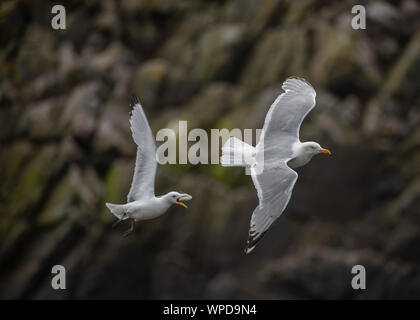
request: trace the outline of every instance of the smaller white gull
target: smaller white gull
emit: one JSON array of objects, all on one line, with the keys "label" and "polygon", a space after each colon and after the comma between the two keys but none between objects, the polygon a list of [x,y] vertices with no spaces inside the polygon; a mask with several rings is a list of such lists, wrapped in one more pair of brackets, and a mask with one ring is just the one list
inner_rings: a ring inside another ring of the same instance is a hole
[{"label": "smaller white gull", "polygon": [[186,208],[188,207],[181,201],[187,201],[193,199],[190,195],[173,191],[161,196],[156,197],[154,187],[157,167],[156,152],[156,147],[154,137],[145,115],[137,97],[134,97],[132,107],[130,122],[133,139],[138,146],[134,173],[131,187],[128,195],[126,204],[119,204],[105,203],[109,209],[118,219],[114,226],[120,222],[127,219],[132,219],[130,229],[125,232],[124,237],[134,231],[134,226],[136,221],[153,219],[162,215],[174,204],[180,205]]},{"label": "smaller white gull", "polygon": [[234,137],[229,138],[223,147],[221,161],[222,166],[237,166],[250,167],[252,179],[257,190],[259,202],[252,215],[248,239],[245,252],[250,253],[275,221],[285,209],[290,199],[294,185],[297,179],[298,175],[292,168],[300,167],[308,163],[314,155],[321,153],[331,155],[330,151],[321,147],[318,143],[311,141],[302,143],[299,138],[299,131],[302,121],[315,105],[316,92],[306,80],[298,78],[289,78],[282,85],[283,93],[279,95],[270,108],[266,116],[261,136],[258,144],[254,147]]}]

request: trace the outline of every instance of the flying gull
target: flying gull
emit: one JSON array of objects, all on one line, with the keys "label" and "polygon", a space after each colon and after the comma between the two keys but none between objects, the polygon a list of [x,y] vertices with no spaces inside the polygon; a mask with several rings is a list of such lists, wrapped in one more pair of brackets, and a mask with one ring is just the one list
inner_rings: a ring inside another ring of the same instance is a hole
[{"label": "flying gull", "polygon": [[157,165],[155,140],[145,115],[137,97],[133,99],[130,123],[133,139],[137,146],[137,153],[133,179],[131,187],[127,197],[127,204],[117,204],[105,203],[109,209],[118,219],[114,226],[120,222],[127,219],[131,219],[131,228],[124,233],[124,237],[134,231],[135,222],[139,220],[147,220],[155,218],[163,214],[174,204],[180,205],[186,208],[188,207],[181,201],[187,201],[193,199],[190,195],[173,191],[161,196],[156,197],[154,188]]},{"label": "flying gull", "polygon": [[223,146],[221,161],[222,166],[236,166],[249,167],[254,185],[257,191],[259,202],[252,215],[247,243],[245,250],[247,254],[251,252],[276,219],[280,216],[285,209],[290,199],[298,175],[293,169],[307,164],[314,155],[321,153],[331,155],[330,150],[322,148],[317,142],[301,142],[299,138],[299,131],[302,121],[315,105],[316,92],[306,80],[298,78],[289,78],[282,85],[283,93],[279,95],[270,108],[266,116],[261,136],[258,144],[254,147],[234,137],[229,138]]}]

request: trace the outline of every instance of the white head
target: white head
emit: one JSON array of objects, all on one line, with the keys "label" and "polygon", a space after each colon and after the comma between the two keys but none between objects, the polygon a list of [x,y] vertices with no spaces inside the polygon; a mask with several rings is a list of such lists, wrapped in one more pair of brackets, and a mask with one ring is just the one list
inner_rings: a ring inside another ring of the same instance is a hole
[{"label": "white head", "polygon": [[188,201],[192,199],[192,196],[184,193],[181,193],[173,191],[168,193],[164,196],[166,200],[170,202],[171,204],[175,204],[180,205],[186,208],[189,208],[181,201]]},{"label": "white head", "polygon": [[322,153],[326,154],[331,155],[331,151],[327,149],[322,148],[318,143],[311,141],[307,142],[305,142],[301,145],[303,153],[309,155],[313,155]]}]

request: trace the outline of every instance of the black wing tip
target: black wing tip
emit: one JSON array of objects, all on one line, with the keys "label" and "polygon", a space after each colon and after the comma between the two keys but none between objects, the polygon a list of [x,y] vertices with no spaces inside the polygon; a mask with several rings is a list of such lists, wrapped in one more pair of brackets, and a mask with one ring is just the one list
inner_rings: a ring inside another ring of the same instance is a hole
[{"label": "black wing tip", "polygon": [[254,250],[256,246],[264,236],[268,230],[267,228],[267,230],[261,233],[255,235],[251,235],[251,232],[249,232],[248,238],[246,246],[244,250],[245,254],[249,254],[250,253]]},{"label": "black wing tip", "polygon": [[244,249],[244,253],[247,255],[251,253],[255,248],[255,244],[254,246],[251,246],[248,242],[246,246]]},{"label": "black wing tip", "polygon": [[131,96],[130,105],[131,106],[133,107],[134,105],[139,104],[140,104],[140,102],[138,96],[136,94],[132,94]]},{"label": "black wing tip", "polygon": [[138,104],[140,105],[140,102],[138,96],[136,94],[132,94],[130,100],[130,109],[131,107],[130,114],[131,117],[133,110],[134,106]]}]

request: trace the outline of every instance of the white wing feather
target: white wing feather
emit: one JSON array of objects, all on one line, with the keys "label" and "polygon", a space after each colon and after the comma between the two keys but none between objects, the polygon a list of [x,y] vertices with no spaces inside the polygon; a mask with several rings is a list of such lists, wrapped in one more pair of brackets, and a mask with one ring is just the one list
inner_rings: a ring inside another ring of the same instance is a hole
[{"label": "white wing feather", "polygon": [[297,173],[289,167],[287,166],[286,162],[282,162],[278,167],[274,167],[269,169],[265,168],[263,172],[258,175],[252,174],[253,181],[259,195],[259,205],[255,208],[251,218],[249,234],[247,244],[245,251],[248,253],[252,251],[257,243],[262,237],[272,224],[284,211],[290,199],[294,185],[298,177]]},{"label": "white wing feather", "polygon": [[297,78],[290,78],[283,83],[282,88],[285,92],[279,95],[270,108],[265,119],[262,136],[256,148],[257,152],[256,157],[258,166],[259,159],[263,159],[263,170],[258,175],[254,169],[250,172],[258,194],[259,204],[253,213],[250,224],[249,236],[247,242],[246,253],[251,252],[255,246],[272,224],[284,211],[290,199],[298,174],[286,164],[293,156],[293,144],[299,141],[299,132],[301,124],[306,116],[315,105],[316,92],[306,80]]},{"label": "white wing feather", "polygon": [[306,80],[298,78],[290,78],[285,80],[282,86],[284,92],[280,94],[271,106],[266,116],[260,141],[257,146],[257,150],[264,151],[264,157],[265,161],[276,160],[280,158],[285,159],[289,158],[292,154],[292,145],[299,140],[299,132],[301,124],[308,113],[312,110],[315,105],[316,92]]},{"label": "white wing feather", "polygon": [[156,155],[156,146],[153,134],[143,110],[138,100],[136,100],[133,107],[130,123],[133,139],[137,146],[137,154],[132,184],[126,200],[130,202],[143,199],[151,198],[155,196],[154,189],[155,179],[157,166]]}]

